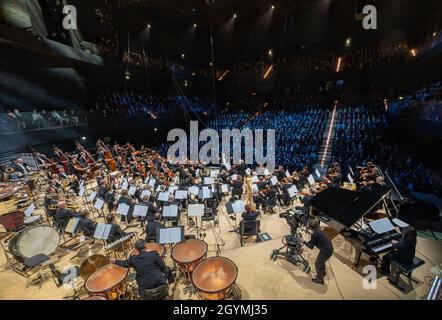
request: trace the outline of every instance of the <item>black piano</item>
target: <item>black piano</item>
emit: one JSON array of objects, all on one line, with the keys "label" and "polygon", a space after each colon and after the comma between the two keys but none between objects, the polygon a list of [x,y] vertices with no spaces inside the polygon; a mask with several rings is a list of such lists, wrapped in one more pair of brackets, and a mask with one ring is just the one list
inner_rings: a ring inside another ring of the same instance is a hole
[{"label": "black piano", "polygon": [[310,202],[312,212],[311,213],[328,226],[344,236],[356,249],[356,255],[355,264],[358,265],[362,252],[368,254],[372,259],[376,259],[378,255],[392,250],[391,240],[398,240],[401,235],[395,230],[391,230],[381,233],[377,233],[370,228],[363,228],[361,220],[365,215],[374,211],[385,204],[392,190],[389,186],[374,185],[371,188],[361,192],[353,191],[341,188],[329,188],[317,194]]}]

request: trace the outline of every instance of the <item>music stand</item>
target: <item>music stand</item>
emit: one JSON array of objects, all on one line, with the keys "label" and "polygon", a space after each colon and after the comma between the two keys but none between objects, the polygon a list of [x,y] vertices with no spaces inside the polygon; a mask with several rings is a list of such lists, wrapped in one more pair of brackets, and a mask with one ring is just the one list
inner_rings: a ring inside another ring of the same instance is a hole
[{"label": "music stand", "polygon": [[72,235],[76,234],[78,230],[80,219],[81,218],[71,218],[65,228],[64,232]]},{"label": "music stand", "polygon": [[[95,203],[93,207],[96,209],[99,215],[104,215],[103,208],[104,204],[104,200],[100,198],[97,198]],[[100,213],[101,211],[101,214]]]},{"label": "music stand", "polygon": [[163,210],[162,215],[165,221],[176,221],[178,218],[178,205],[176,204],[171,204],[169,205],[163,206]]},{"label": "music stand", "polygon": [[190,231],[191,232],[196,229],[197,235],[198,238],[199,236],[199,230],[200,228],[198,224],[198,217],[200,217],[201,218],[204,214],[205,205],[203,204],[189,204],[188,207],[188,218],[194,217],[195,219],[195,226],[190,228],[189,227]]},{"label": "music stand", "polygon": [[157,229],[156,238],[156,242],[159,244],[169,244],[171,245],[175,243],[179,243],[183,241],[184,239],[184,227],[182,226],[178,226],[176,227],[165,227],[159,228]]},{"label": "music stand", "polygon": [[175,199],[180,200],[186,200],[188,197],[188,191],[186,190],[176,190],[175,193]]},{"label": "music stand", "polygon": [[149,207],[146,205],[142,205],[138,204],[134,206],[133,216],[136,217],[143,217],[143,218],[147,216],[147,214]]}]

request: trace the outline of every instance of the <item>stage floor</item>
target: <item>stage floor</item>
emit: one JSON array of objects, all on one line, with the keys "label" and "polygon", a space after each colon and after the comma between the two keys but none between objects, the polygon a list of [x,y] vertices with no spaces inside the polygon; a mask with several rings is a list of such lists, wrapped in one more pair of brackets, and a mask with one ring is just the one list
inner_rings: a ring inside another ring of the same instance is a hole
[{"label": "stage floor", "polygon": [[[305,249],[304,255],[309,261],[313,271],[307,275],[298,267],[280,258],[274,262],[270,259],[271,251],[282,246],[281,238],[290,232],[284,219],[279,218],[278,213],[261,216],[261,231],[269,233],[273,240],[255,244],[254,239],[247,239],[244,248],[240,246],[238,235],[232,231],[236,223],[227,217],[224,205],[222,203],[219,214],[219,227],[213,228],[213,223],[203,223],[204,230],[199,230],[200,235],[205,233],[205,241],[209,244],[208,256],[216,256],[216,245],[214,231],[219,234],[224,244],[221,248],[221,255],[230,259],[237,265],[239,271],[236,283],[240,290],[242,299],[339,299],[424,299],[429,289],[429,282],[442,268],[442,242],[423,238],[418,238],[416,255],[425,261],[424,265],[417,269],[412,275],[419,283],[409,283],[405,277],[401,284],[407,288],[404,292],[392,286],[384,276],[378,275],[376,289],[363,289],[363,265],[369,263],[365,260],[361,260],[361,266],[355,270],[352,268],[355,251],[340,235],[333,239],[335,250],[334,254],[327,264],[327,276],[323,286],[312,283],[311,279],[315,274],[314,266],[317,250]],[[46,280],[41,287],[33,286],[26,288],[26,279],[8,268],[3,251],[0,257],[0,299],[62,299],[74,294],[70,286],[57,288],[48,271]],[[58,270],[71,266],[80,266],[83,260],[92,254],[104,252],[102,245],[97,243],[83,248],[79,253],[71,252],[63,256],[55,264]],[[174,299],[199,299],[196,295],[184,294],[184,284],[180,280],[178,284],[171,292]],[[169,249],[167,251],[166,265],[173,266]],[[141,227],[128,229],[128,231],[142,232]],[[80,288],[84,281],[78,276],[77,284]],[[83,292],[81,297],[87,296]]]}]

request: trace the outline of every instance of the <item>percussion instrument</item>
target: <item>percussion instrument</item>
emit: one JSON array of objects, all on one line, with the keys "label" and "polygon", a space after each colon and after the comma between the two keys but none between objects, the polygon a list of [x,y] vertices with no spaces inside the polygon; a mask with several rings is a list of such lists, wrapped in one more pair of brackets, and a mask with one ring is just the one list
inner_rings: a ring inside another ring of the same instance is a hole
[{"label": "percussion instrument", "polygon": [[[155,243],[147,243],[145,246],[145,251],[149,252],[150,251],[157,251],[160,257],[164,258],[165,253],[165,249],[163,245]],[[136,249],[134,249],[131,254],[132,255],[138,255],[139,253],[140,252]]]},{"label": "percussion instrument", "polygon": [[43,217],[40,215],[33,215],[35,216],[30,216],[30,217],[24,220],[24,225],[29,226],[33,224],[35,224],[41,221]]},{"label": "percussion instrument", "polygon": [[235,264],[229,259],[222,257],[211,257],[200,262],[195,268],[192,274],[192,281],[202,299],[209,300],[220,300],[228,298],[231,294],[232,289],[237,277],[238,270]]},{"label": "percussion instrument", "polygon": [[87,297],[81,300],[108,300],[105,296],[99,295],[93,295],[88,297]]},{"label": "percussion instrument", "polygon": [[14,235],[9,242],[9,251],[15,256],[24,259],[28,259],[38,254],[44,254],[48,256],[54,253],[58,247],[60,242],[60,237],[56,229],[49,226],[44,226],[40,225],[38,226],[30,227]]},{"label": "percussion instrument", "polygon": [[24,220],[25,214],[21,211],[15,211],[5,214],[0,214],[0,224],[4,226],[7,232],[12,231],[22,228],[24,225]]},{"label": "percussion instrument", "polygon": [[89,257],[83,261],[80,267],[80,276],[85,280],[94,272],[104,266],[108,264],[109,264],[109,260],[106,256],[98,254],[96,254]]},{"label": "percussion instrument", "polygon": [[137,238],[135,233],[131,233],[124,236],[111,243],[107,244],[104,248],[108,256],[112,256],[116,258],[125,258],[130,251],[134,249],[134,244]]},{"label": "percussion instrument", "polygon": [[122,298],[126,291],[126,280],[129,270],[118,266],[113,264],[109,264],[102,267],[91,274],[87,279],[84,285],[85,290],[92,296],[97,295],[103,294],[110,300],[116,300]]},{"label": "percussion instrument", "polygon": [[198,263],[206,257],[208,248],[207,244],[204,241],[196,239],[189,239],[176,245],[172,250],[171,256],[173,260],[177,263],[183,273],[190,273],[194,270]]}]

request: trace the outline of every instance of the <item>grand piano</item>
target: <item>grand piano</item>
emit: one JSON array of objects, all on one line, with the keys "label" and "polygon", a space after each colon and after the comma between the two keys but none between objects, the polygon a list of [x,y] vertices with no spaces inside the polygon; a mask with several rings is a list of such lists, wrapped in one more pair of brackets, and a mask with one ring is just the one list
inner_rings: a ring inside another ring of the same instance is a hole
[{"label": "grand piano", "polygon": [[[398,240],[401,235],[394,229],[402,222],[396,219],[391,220],[393,217],[389,214],[388,203],[392,189],[385,185],[379,185],[375,184],[370,188],[361,192],[348,190],[341,188],[329,188],[319,193],[310,201],[311,213],[328,226],[344,236],[356,249],[355,265],[358,265],[362,252],[368,254],[371,258],[376,259],[378,255],[392,250],[391,240]],[[370,213],[383,206],[389,216],[376,223],[363,224],[363,217]],[[374,228],[380,224],[390,226],[386,228]]]}]

